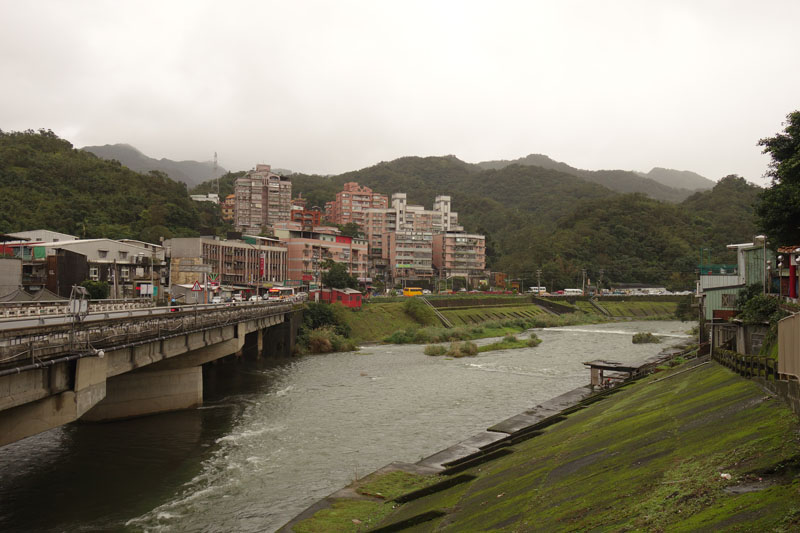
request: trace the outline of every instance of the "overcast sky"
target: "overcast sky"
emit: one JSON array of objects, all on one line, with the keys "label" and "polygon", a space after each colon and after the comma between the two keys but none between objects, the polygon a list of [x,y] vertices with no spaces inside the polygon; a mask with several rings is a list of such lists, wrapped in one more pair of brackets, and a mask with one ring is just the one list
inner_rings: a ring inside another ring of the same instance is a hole
[{"label": "overcast sky", "polygon": [[340,173],[403,156],[454,154],[467,162],[515,158],[537,152],[585,169],[619,168],[646,171],[656,166],[695,171],[714,180],[733,172],[761,185],[768,161],[757,145],[758,139],[778,133],[787,113],[800,108],[800,43],[797,36],[800,0],[576,1],[279,1],[41,1],[0,0],[0,130],[50,129],[76,146],[128,143],[155,158],[210,160],[218,151],[220,165],[231,170],[246,170],[261,162],[301,172]]}]

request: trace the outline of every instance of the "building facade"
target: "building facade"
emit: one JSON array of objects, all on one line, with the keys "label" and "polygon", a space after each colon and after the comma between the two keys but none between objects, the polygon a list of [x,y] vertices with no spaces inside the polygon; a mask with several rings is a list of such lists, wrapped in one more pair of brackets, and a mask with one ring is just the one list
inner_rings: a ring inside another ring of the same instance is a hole
[{"label": "building facade", "polygon": [[227,195],[221,205],[221,216],[224,221],[230,223],[234,221],[235,205],[235,194]]},{"label": "building facade", "polygon": [[371,188],[359,186],[355,181],[344,184],[343,190],[337,193],[335,201],[327,202],[325,208],[325,219],[331,223],[341,225],[349,223],[357,223],[363,230],[366,210],[374,208],[386,208],[388,204],[388,196],[373,192]]},{"label": "building facade", "polygon": [[206,279],[215,286],[226,286],[232,289],[263,289],[282,282],[286,279],[287,257],[287,246],[276,239],[262,237],[244,236],[242,240],[223,240],[211,237],[178,238],[168,240],[164,243],[170,258],[170,286],[200,283],[205,289]]},{"label": "building facade", "polygon": [[422,282],[430,283],[433,278],[432,250],[433,234],[429,232],[406,230],[402,230],[383,234],[383,256],[386,261],[386,267],[384,275],[388,285],[404,285]]},{"label": "building facade", "polygon": [[433,240],[433,264],[439,277],[443,279],[457,276],[466,278],[471,286],[475,280],[485,278],[485,239],[483,235],[458,232],[445,232],[434,235]]},{"label": "building facade", "polygon": [[72,284],[77,284],[86,279],[107,282],[110,287],[110,299],[132,298],[145,295],[159,297],[166,278],[166,266],[163,248],[158,245],[136,241],[117,241],[109,239],[80,239],[78,240],[38,243],[26,243],[20,246],[18,252],[23,262],[23,285],[26,291],[33,292],[46,288],[63,296],[67,296]]},{"label": "building facade", "polygon": [[[429,210],[419,205],[407,204],[407,193],[393,193],[391,207],[380,209],[368,209],[365,214],[364,232],[370,245],[370,269],[372,277],[382,278],[392,284],[399,284],[414,280],[424,280],[433,278],[433,236],[442,233],[454,233],[463,231],[463,227],[458,224],[458,214],[451,209],[451,197],[442,195],[435,198],[433,209]],[[483,256],[485,263],[485,246]],[[423,262],[416,261],[421,258]]]},{"label": "building facade", "polygon": [[291,202],[291,181],[288,177],[280,176],[272,172],[270,165],[258,164],[255,169],[236,179],[234,183],[234,225],[238,231],[257,234],[272,226],[276,223],[290,220]]},{"label": "building facade", "polygon": [[293,206],[291,213],[291,221],[300,223],[304,227],[313,227],[322,225],[322,212],[318,209],[307,209],[297,206]]},{"label": "building facade", "polygon": [[367,240],[340,235],[335,227],[315,227],[310,230],[303,228],[298,222],[276,226],[275,233],[288,247],[288,264],[286,286],[307,286],[311,288],[320,287],[323,261],[328,260],[345,265],[349,273],[365,284],[371,282],[368,273]]}]

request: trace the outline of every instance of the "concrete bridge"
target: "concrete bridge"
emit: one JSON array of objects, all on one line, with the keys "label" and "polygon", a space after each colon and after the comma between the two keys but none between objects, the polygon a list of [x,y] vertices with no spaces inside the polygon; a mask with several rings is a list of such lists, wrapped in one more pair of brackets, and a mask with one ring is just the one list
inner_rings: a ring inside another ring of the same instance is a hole
[{"label": "concrete bridge", "polygon": [[290,356],[302,318],[302,309],[290,303],[255,302],[226,305],[184,306],[173,312],[164,308],[118,312],[90,313],[82,322],[74,323],[66,316],[24,321],[0,320],[0,446],[76,420],[104,421],[195,407],[202,403],[202,365],[223,357],[252,351],[261,356]]}]

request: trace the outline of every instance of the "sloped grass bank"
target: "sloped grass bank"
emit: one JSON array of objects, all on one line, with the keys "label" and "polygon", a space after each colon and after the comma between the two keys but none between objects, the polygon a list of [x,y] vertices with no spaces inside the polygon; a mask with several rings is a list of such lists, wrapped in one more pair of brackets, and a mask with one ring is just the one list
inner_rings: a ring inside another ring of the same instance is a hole
[{"label": "sloped grass bank", "polygon": [[798,421],[781,402],[766,395],[758,386],[717,365],[710,364],[653,384],[648,377],[550,427],[541,435],[512,447],[514,453],[464,472],[478,477],[473,481],[405,505],[381,522],[385,525],[431,510],[445,510],[446,515],[427,523],[425,531],[464,531],[468,530],[519,531],[609,530],[684,531],[735,529],[746,531],[795,531],[800,527],[799,490],[800,448],[797,437]]},{"label": "sloped grass bank", "polygon": [[351,329],[351,338],[358,342],[366,342],[379,341],[400,329],[413,328],[420,325],[403,311],[403,302],[390,302],[388,303],[371,303],[356,311],[349,311],[346,315],[346,320]]},{"label": "sloped grass bank", "polygon": [[648,318],[658,317],[659,318],[667,317],[669,318],[674,317],[678,302],[670,301],[605,301],[601,299],[598,303],[604,308],[610,312],[612,316],[619,317]]},{"label": "sloped grass bank", "polygon": [[495,307],[460,309],[454,309],[440,308],[439,311],[455,326],[467,326],[490,321],[517,319],[529,320],[548,314],[538,306],[529,304],[527,305],[522,305],[503,307]]},{"label": "sloped grass bank", "polygon": [[[621,318],[631,318],[640,320],[673,319],[678,305],[678,301],[654,301],[648,300],[644,301],[610,300],[602,298],[596,301],[600,306],[608,311],[612,317]],[[589,314],[602,314],[588,300],[576,300],[572,305],[579,310]]]},{"label": "sloped grass bank", "polygon": [[[653,531],[696,531],[719,530],[764,531],[797,531],[800,525],[800,450],[797,419],[783,403],[765,394],[759,386],[712,362],[673,376],[665,371],[642,379],[591,405],[571,412],[562,421],[543,429],[539,435],[504,449],[513,452],[459,473],[475,478],[403,504],[371,502],[371,510],[359,509],[355,500],[340,505],[353,505],[352,512],[340,517],[346,531],[364,531],[361,525],[369,520],[371,527],[384,527],[421,516],[431,519],[404,531]],[[428,478],[435,481],[451,478],[439,475]],[[687,370],[686,365],[678,367],[672,372]]]}]

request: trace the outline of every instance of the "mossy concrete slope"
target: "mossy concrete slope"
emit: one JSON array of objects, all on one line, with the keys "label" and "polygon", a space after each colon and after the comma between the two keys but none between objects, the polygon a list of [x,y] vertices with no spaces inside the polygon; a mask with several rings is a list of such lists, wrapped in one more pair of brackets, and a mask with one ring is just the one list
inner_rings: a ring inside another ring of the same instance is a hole
[{"label": "mossy concrete slope", "polygon": [[[543,430],[542,434],[509,448],[514,452],[460,473],[474,475],[475,479],[401,505],[377,524],[379,528],[405,521],[403,531],[697,531],[720,530],[753,531],[797,531],[800,526],[800,451],[797,419],[786,406],[755,384],[714,363],[699,366],[669,378],[663,373],[641,380]],[[431,512],[432,519],[415,525],[409,519]]]}]

